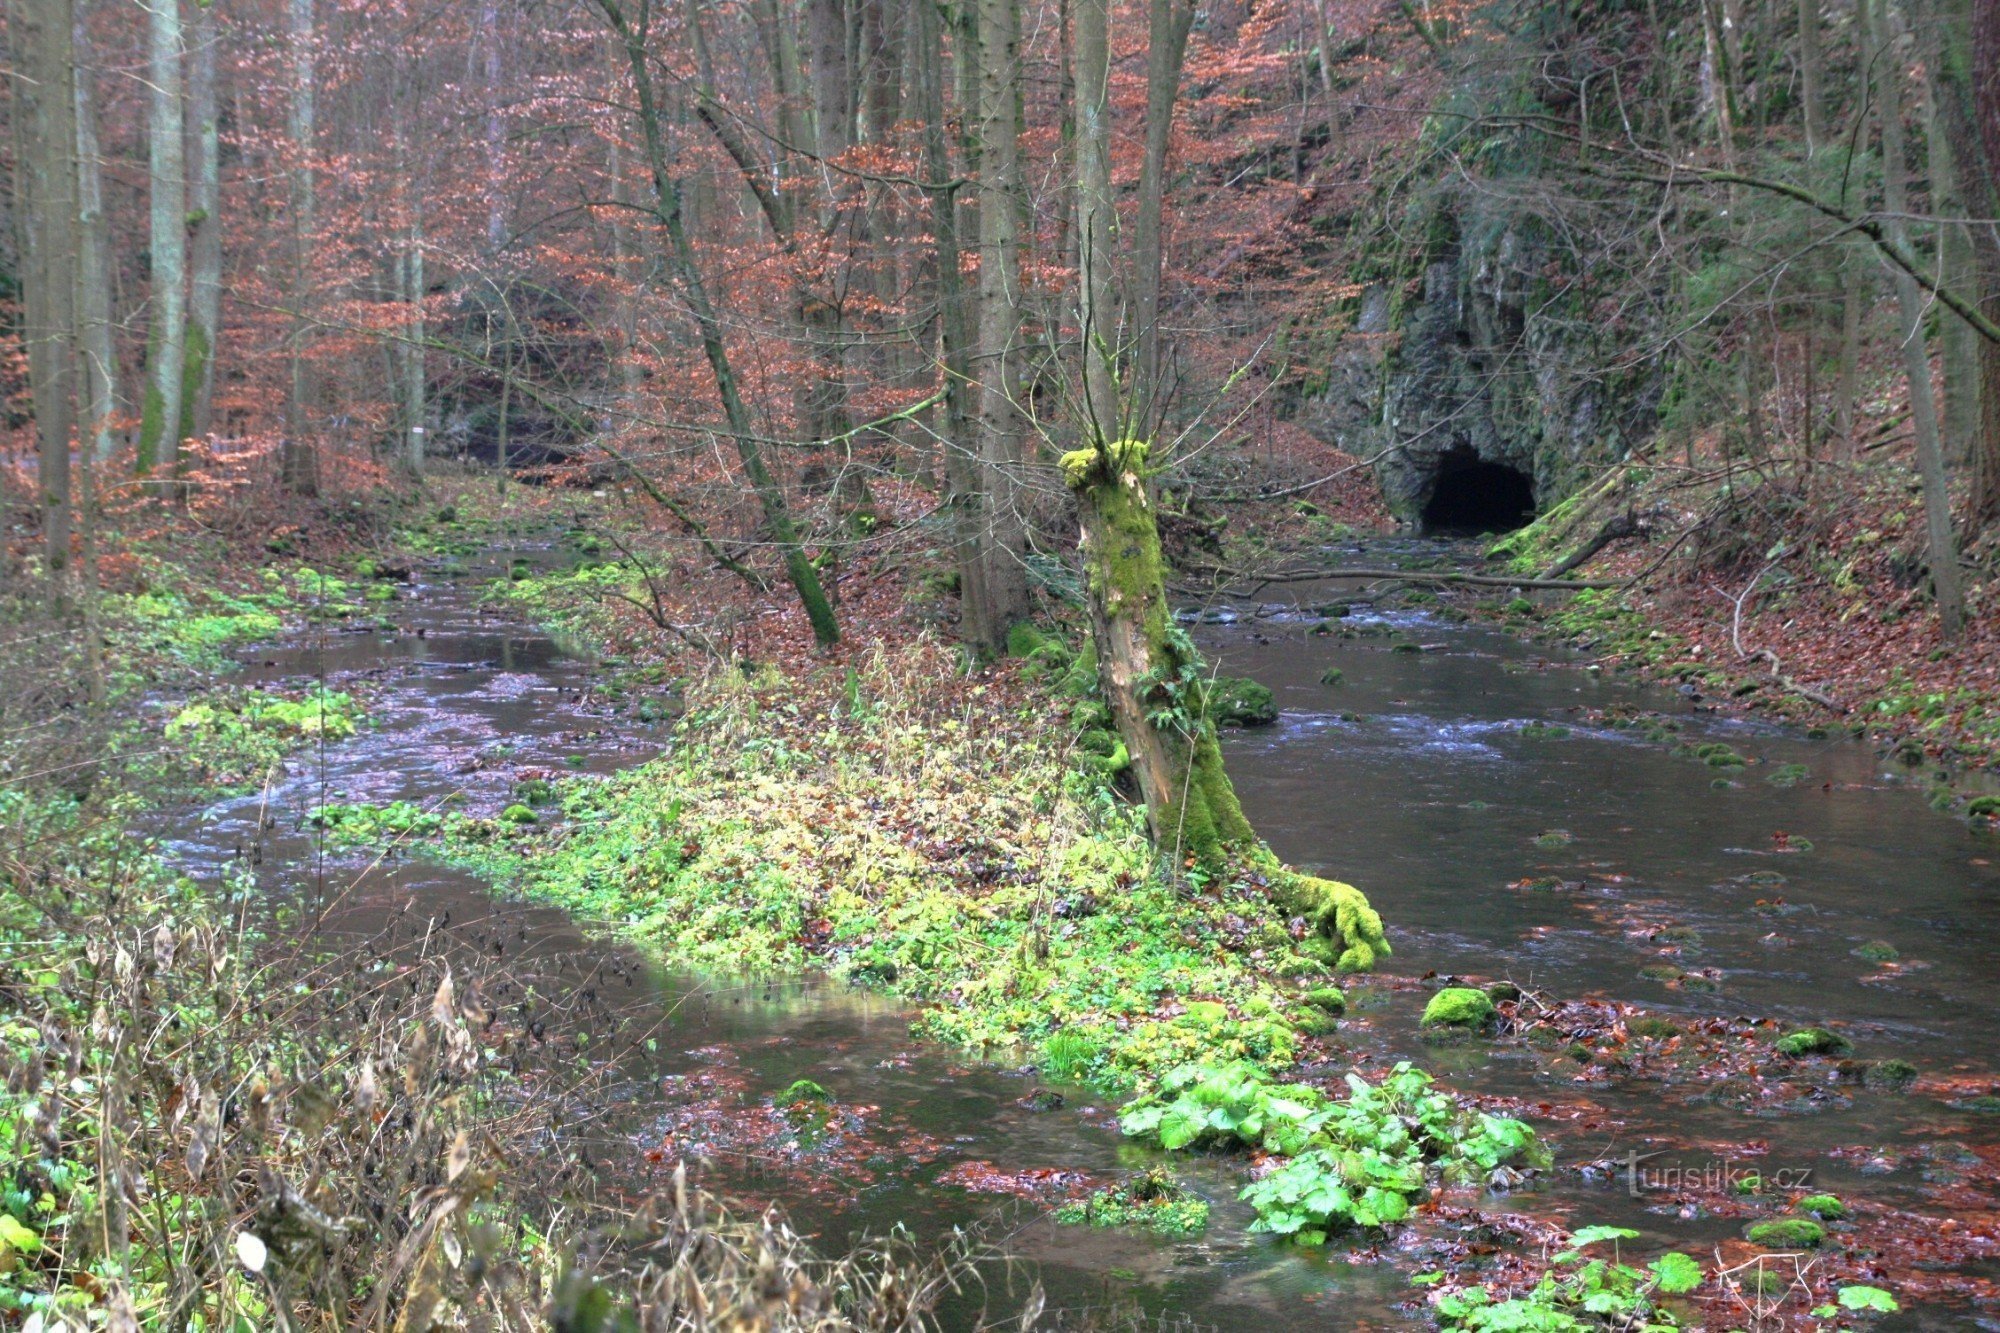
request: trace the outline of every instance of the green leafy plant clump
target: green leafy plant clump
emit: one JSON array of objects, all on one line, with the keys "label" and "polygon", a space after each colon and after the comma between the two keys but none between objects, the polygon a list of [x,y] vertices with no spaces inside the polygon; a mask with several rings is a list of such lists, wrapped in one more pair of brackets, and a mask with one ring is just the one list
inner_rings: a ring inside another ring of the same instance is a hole
[{"label": "green leafy plant clump", "polygon": [[1141,1228],[1166,1237],[1184,1237],[1199,1234],[1206,1228],[1210,1210],[1208,1202],[1188,1191],[1165,1170],[1152,1169],[1123,1184],[1094,1192],[1086,1198],[1065,1203],[1055,1210],[1054,1219],[1058,1224]]},{"label": "green leafy plant clump", "polygon": [[1401,1220],[1434,1176],[1469,1179],[1516,1161],[1539,1163],[1545,1158],[1532,1130],[1520,1121],[1468,1110],[1434,1087],[1429,1076],[1404,1062],[1375,1084],[1350,1072],[1345,1099],[1333,1100],[1312,1084],[1276,1083],[1255,1066],[1241,1063],[1223,1066],[1187,1065],[1166,1074],[1158,1090],[1127,1105],[1119,1119],[1123,1133],[1175,1150],[1199,1147],[1252,1149],[1288,1160],[1241,1192],[1258,1213],[1252,1228],[1316,1245],[1342,1229],[1383,1227]]},{"label": "green leafy plant clump", "polygon": [[[1594,1333],[1598,1330],[1672,1329],[1679,1326],[1672,1313],[1659,1307],[1658,1297],[1689,1294],[1699,1288],[1705,1277],[1699,1263],[1688,1255],[1669,1251],[1641,1268],[1625,1262],[1619,1248],[1622,1241],[1638,1238],[1639,1232],[1620,1227],[1590,1226],[1572,1233],[1569,1247],[1553,1256],[1550,1267],[1530,1290],[1510,1295],[1484,1286],[1439,1288],[1431,1300],[1442,1327],[1482,1333]],[[1609,1258],[1596,1251],[1608,1241],[1613,1246]],[[1442,1275],[1424,1275],[1418,1281],[1442,1282]]]},{"label": "green leafy plant clump", "polygon": [[229,786],[257,779],[299,744],[316,741],[338,741],[353,736],[365,720],[356,702],[349,694],[319,689],[298,698],[252,689],[222,691],[181,708],[164,726],[169,761],[211,781]]}]

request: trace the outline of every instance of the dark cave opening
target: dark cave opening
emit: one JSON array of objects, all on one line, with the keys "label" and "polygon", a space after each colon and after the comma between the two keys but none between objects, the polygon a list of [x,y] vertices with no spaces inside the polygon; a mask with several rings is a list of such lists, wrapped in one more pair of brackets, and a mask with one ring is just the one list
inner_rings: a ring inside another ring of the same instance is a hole
[{"label": "dark cave opening", "polygon": [[1508,532],[1522,527],[1535,517],[1535,503],[1531,478],[1512,467],[1483,460],[1469,450],[1453,450],[1440,458],[1431,493],[1421,515],[1423,531],[1430,534],[1451,533],[1467,534]]}]

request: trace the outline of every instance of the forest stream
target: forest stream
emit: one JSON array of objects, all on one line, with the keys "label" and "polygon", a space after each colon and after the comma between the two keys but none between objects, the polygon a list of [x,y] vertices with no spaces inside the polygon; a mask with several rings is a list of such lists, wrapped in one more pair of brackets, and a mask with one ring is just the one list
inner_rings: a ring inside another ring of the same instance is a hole
[{"label": "forest stream", "polygon": [[[1982,1078],[1996,1072],[2000,874],[1993,841],[1936,812],[1867,747],[1703,712],[1698,702],[1583,671],[1497,632],[1418,609],[1380,613],[1360,604],[1329,634],[1306,608],[1356,590],[1294,584],[1284,603],[1203,615],[1194,636],[1228,670],[1268,683],[1283,711],[1275,726],[1229,733],[1227,762],[1250,816],[1281,858],[1363,885],[1389,921],[1396,952],[1378,978],[1354,985],[1338,1039],[1372,1067],[1418,1059],[1456,1089],[1526,1116],[1555,1146],[1556,1167],[1491,1208],[1639,1228],[1648,1244],[1704,1253],[1743,1220],[1648,1182],[1666,1165],[1782,1173],[1880,1212],[1909,1209],[1913,1235],[1935,1218],[1992,1210],[1985,1165],[2000,1149]],[[607,772],[659,752],[667,732],[595,702],[591,662],[478,604],[476,579],[421,572],[374,632],[316,628],[245,655],[252,682],[316,680],[365,694],[372,727],[295,759],[279,785],[160,818],[166,850],[204,879],[251,861],[260,885],[337,930],[375,936],[438,927],[502,948],[544,989],[583,993],[654,1035],[630,1047],[598,1118],[579,1118],[608,1174],[641,1178],[684,1156],[729,1196],[784,1203],[799,1228],[831,1245],[899,1223],[926,1237],[982,1220],[1047,1288],[1051,1307],[1132,1302],[1195,1327],[1252,1330],[1378,1326],[1421,1326],[1409,1278],[1427,1265],[1394,1242],[1307,1252],[1247,1233],[1235,1166],[1196,1157],[1175,1164],[1215,1209],[1206,1235],[1186,1241],[1048,1222],[1046,1202],[1157,1156],[1119,1138],[1111,1105],[1080,1088],[1045,1089],[1032,1073],[916,1042],[897,1003],[824,979],[742,984],[663,968],[546,908],[496,898],[476,875],[404,853],[323,847],[310,817],[323,803],[403,800],[496,813],[525,773]],[[1906,1059],[1927,1080],[1909,1092],[1826,1078],[1805,1087],[1743,1077],[1634,1080],[1523,1042],[1432,1048],[1417,1041],[1412,998],[1430,973],[1512,981],[1538,997],[1627,1001],[1679,1021],[1749,1015],[1838,1029],[1865,1060]],[[799,1078],[824,1084],[839,1109],[812,1151],[786,1151],[743,1129]],[[1726,741],[1750,763],[1721,771],[1610,721],[1635,713],[1679,725],[1678,741]],[[1894,1327],[1960,1326],[1965,1314],[1910,1296]],[[1369,565],[1409,552],[1386,540],[1363,552]],[[1001,1310],[1014,1298],[997,1275],[984,1299]],[[1422,649],[1392,651],[1388,628]],[[1626,1155],[1659,1153],[1634,1175]]]}]

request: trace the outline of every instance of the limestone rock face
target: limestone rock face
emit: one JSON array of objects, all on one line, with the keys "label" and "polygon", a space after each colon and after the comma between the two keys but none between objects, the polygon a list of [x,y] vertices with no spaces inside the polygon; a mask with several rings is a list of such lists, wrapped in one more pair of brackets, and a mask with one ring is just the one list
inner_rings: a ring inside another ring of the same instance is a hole
[{"label": "limestone rock face", "polygon": [[1301,421],[1321,438],[1361,458],[1370,458],[1391,511],[1419,531],[1447,528],[1494,530],[1520,523],[1505,521],[1510,507],[1524,500],[1532,512],[1562,500],[1591,465],[1620,459],[1655,431],[1666,380],[1664,356],[1629,355],[1647,333],[1598,308],[1584,285],[1556,282],[1545,222],[1503,201],[1458,195],[1439,200],[1422,262],[1369,284],[1360,295],[1352,329],[1336,346],[1323,394],[1307,405]]}]

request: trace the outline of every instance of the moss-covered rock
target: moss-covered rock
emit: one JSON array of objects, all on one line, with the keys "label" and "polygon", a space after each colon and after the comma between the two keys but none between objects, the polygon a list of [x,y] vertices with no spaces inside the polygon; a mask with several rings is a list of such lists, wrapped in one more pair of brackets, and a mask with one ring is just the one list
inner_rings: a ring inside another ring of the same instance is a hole
[{"label": "moss-covered rock", "polygon": [[1800,1199],[1796,1205],[1797,1211],[1807,1214],[1823,1221],[1843,1219],[1848,1215],[1848,1210],[1842,1201],[1835,1196],[1827,1194],[1817,1194]]},{"label": "moss-covered rock", "polygon": [[1207,696],[1209,716],[1217,725],[1251,727],[1270,725],[1277,720],[1279,713],[1272,691],[1257,681],[1241,677],[1218,677],[1209,688]]},{"label": "moss-covered rock", "polygon": [[1340,989],[1332,987],[1321,987],[1306,992],[1303,997],[1306,1003],[1317,1008],[1336,1015],[1344,1013],[1347,1006],[1345,994]]},{"label": "moss-covered rock", "polygon": [[532,825],[538,823],[538,815],[526,804],[514,803],[502,810],[498,818],[501,822],[516,825]]},{"label": "moss-covered rock", "polygon": [[1779,1218],[1753,1224],[1746,1229],[1746,1237],[1754,1244],[1770,1249],[1801,1249],[1818,1247],[1824,1240],[1826,1232],[1820,1223],[1804,1218]]},{"label": "moss-covered rock", "polygon": [[1494,1018],[1495,1010],[1492,1000],[1482,991],[1466,987],[1447,987],[1434,994],[1426,1006],[1420,1022],[1421,1027],[1473,1029],[1484,1027]]},{"label": "moss-covered rock", "polygon": [[790,1107],[808,1104],[826,1105],[832,1103],[833,1097],[823,1086],[810,1079],[799,1079],[787,1087],[774,1098],[774,1105],[781,1107]]},{"label": "moss-covered rock", "polygon": [[1919,1071],[1911,1062],[1893,1058],[1868,1063],[1861,1072],[1865,1086],[1882,1090],[1898,1090],[1906,1088],[1916,1081]]},{"label": "moss-covered rock", "polygon": [[1341,972],[1371,971],[1377,960],[1391,953],[1381,918],[1359,890],[1348,884],[1277,868],[1273,886],[1281,907],[1290,916],[1304,917],[1318,939],[1338,949],[1328,961]]},{"label": "moss-covered rock", "polygon": [[1774,1047],[1780,1054],[1794,1058],[1826,1054],[1843,1054],[1852,1050],[1852,1044],[1842,1035],[1820,1028],[1805,1028],[1788,1033],[1778,1039]]},{"label": "moss-covered rock", "polygon": [[1885,941],[1876,940],[1864,943],[1852,951],[1855,956],[1872,963],[1884,963],[1894,961],[1900,957],[1899,949]]}]

